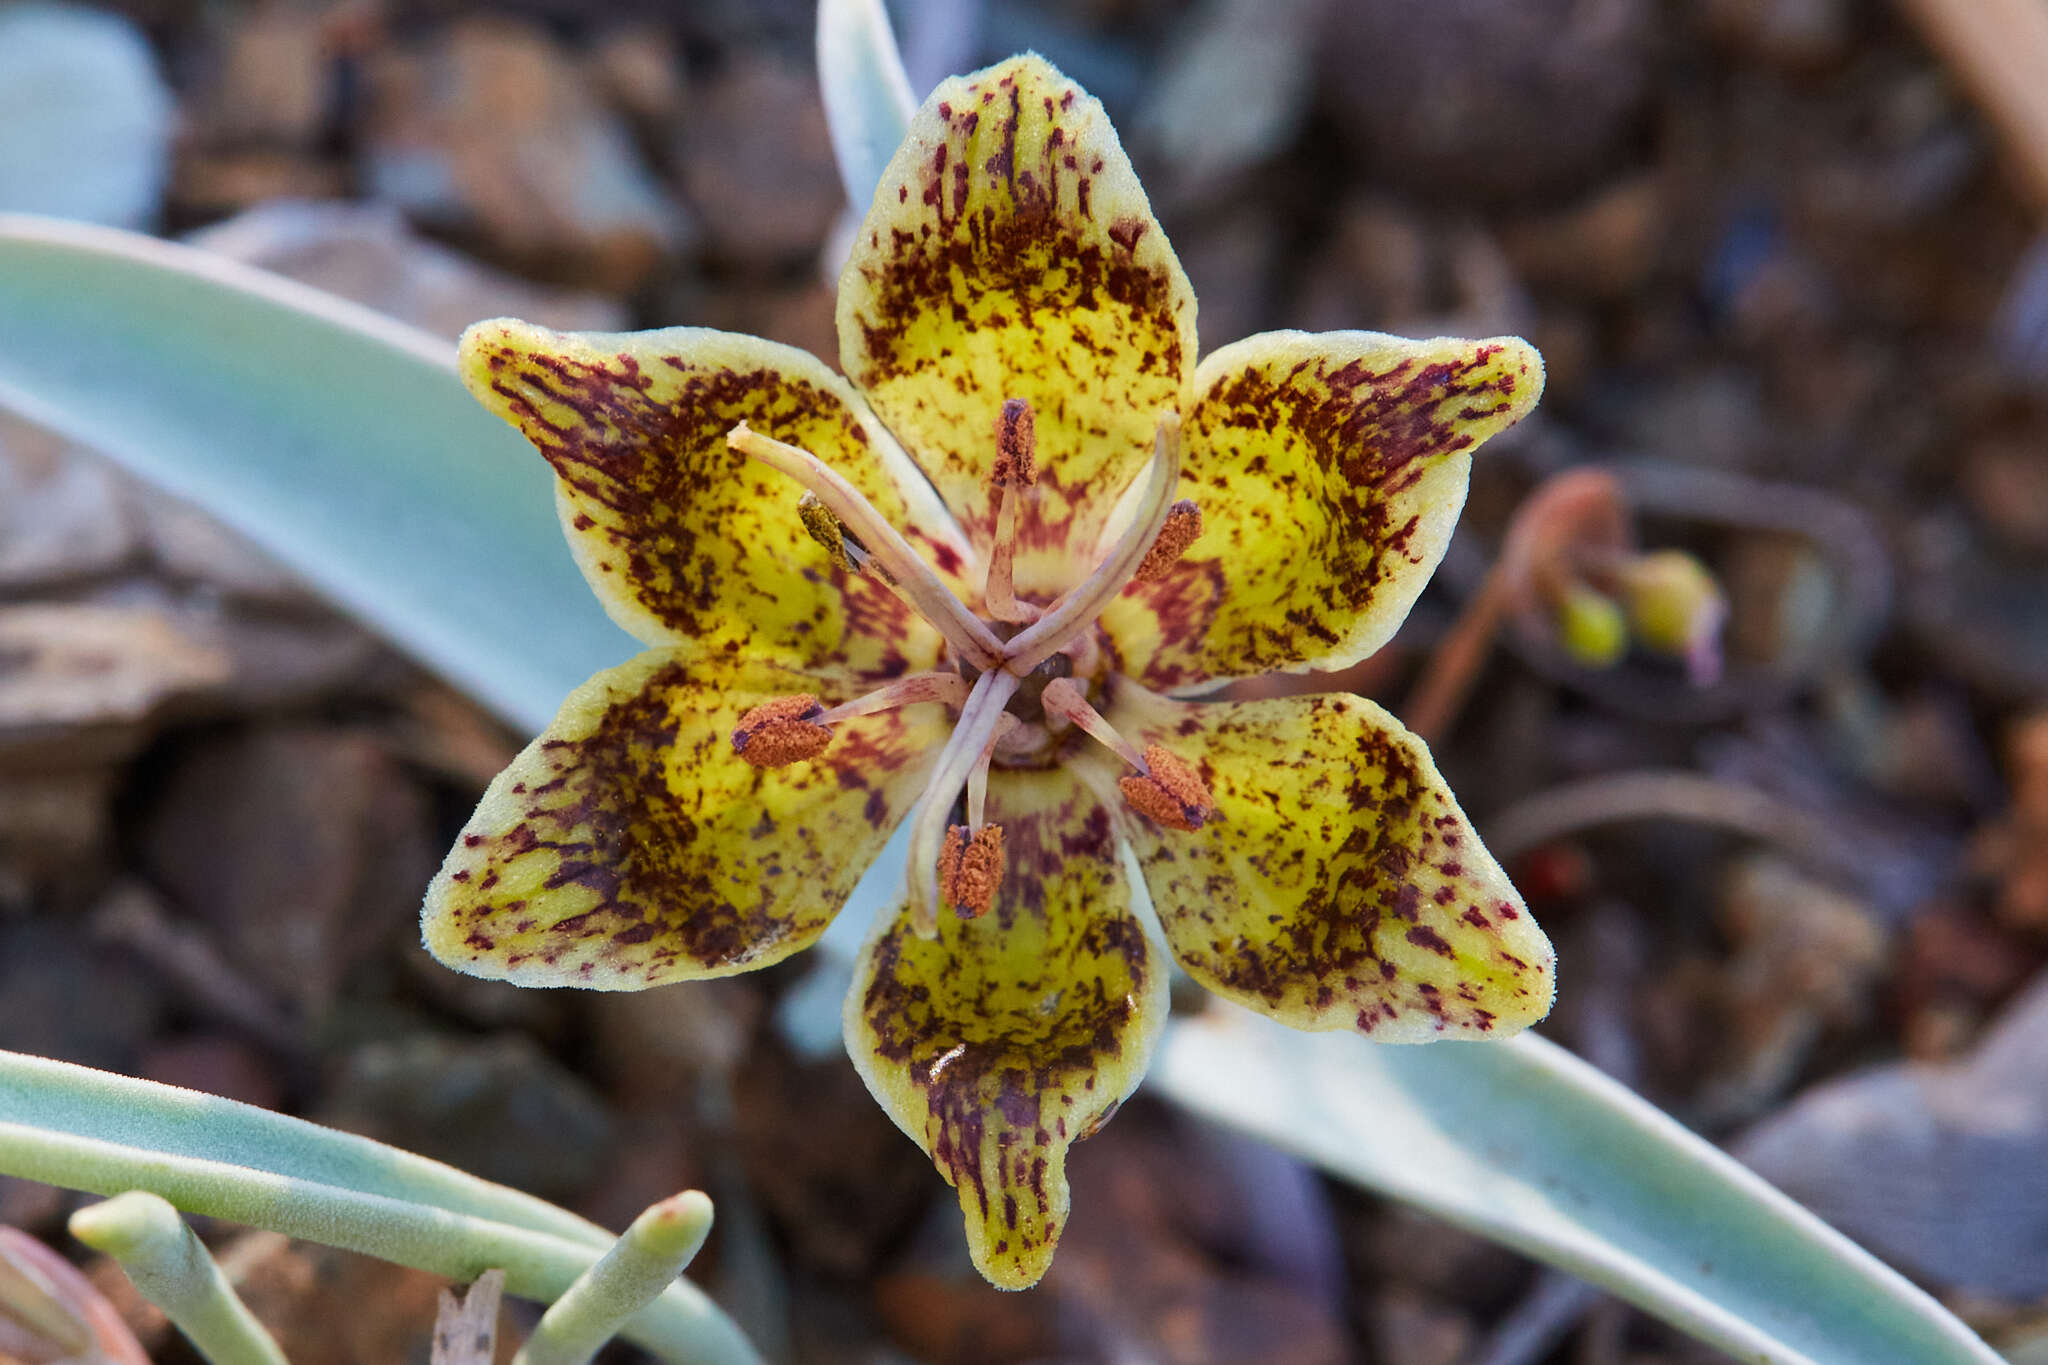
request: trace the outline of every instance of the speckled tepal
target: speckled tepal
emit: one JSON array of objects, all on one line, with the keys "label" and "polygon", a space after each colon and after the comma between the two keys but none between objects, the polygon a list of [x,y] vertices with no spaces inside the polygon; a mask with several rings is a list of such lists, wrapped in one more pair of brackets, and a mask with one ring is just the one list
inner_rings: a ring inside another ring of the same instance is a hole
[{"label": "speckled tepal", "polygon": [[634,989],[764,967],[816,941],[899,822],[912,821],[906,889],[870,932],[844,1012],[848,1050],[876,1097],[957,1190],[973,1259],[995,1285],[1022,1289],[1044,1275],[1070,1208],[1065,1156],[1136,1087],[1165,1018],[1168,953],[1214,992],[1301,1029],[1347,1028],[1389,1043],[1505,1037],[1544,1017],[1554,992],[1551,948],[1412,734],[1373,703],[1345,694],[1238,703],[1190,700],[1234,677],[1354,664],[1387,642],[1439,561],[1463,501],[1473,449],[1529,412],[1543,388],[1541,359],[1519,339],[1411,341],[1369,332],[1255,335],[1196,363],[1195,299],[1099,104],[1041,59],[1026,55],[937,88],[885,173],[840,284],[840,376],[812,356],[753,338],[697,329],[567,336],[508,319],[478,324],[462,340],[463,378],[553,466],[564,530],[594,591],[647,652],[592,679],[490,788],[426,897],[427,946],[453,968],[532,985]]}]

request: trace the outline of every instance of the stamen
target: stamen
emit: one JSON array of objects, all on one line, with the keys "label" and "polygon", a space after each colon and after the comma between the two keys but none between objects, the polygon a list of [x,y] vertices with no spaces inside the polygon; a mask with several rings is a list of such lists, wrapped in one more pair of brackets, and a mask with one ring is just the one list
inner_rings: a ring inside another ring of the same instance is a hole
[{"label": "stamen", "polygon": [[808,534],[825,549],[835,566],[853,572],[857,567],[848,550],[846,528],[814,492],[806,490],[798,502],[798,515]]},{"label": "stamen", "polygon": [[1181,499],[1171,506],[1157,538],[1132,576],[1134,581],[1149,582],[1163,578],[1203,531],[1203,521],[1199,507],[1191,499]]},{"label": "stamen", "polygon": [[1089,578],[1066,594],[1034,624],[1009,641],[1003,667],[1020,678],[1089,627],[1126,584],[1159,535],[1171,508],[1171,495],[1178,482],[1181,462],[1180,417],[1170,410],[1159,418],[1148,478],[1130,528]]},{"label": "stamen", "polygon": [[798,503],[798,512],[808,534],[824,548],[837,567],[871,576],[893,589],[897,587],[896,581],[814,492],[806,490]]},{"label": "stamen", "polygon": [[977,918],[989,910],[1002,880],[1003,828],[995,823],[976,828],[970,836],[967,825],[949,826],[939,862],[938,877],[941,897],[963,919]]},{"label": "stamen", "polygon": [[1194,769],[1162,746],[1150,743],[1142,753],[1089,704],[1072,680],[1062,678],[1046,684],[1041,697],[1048,716],[1058,716],[1072,722],[1118,755],[1137,772],[1118,779],[1119,789],[1130,806],[1164,826],[1185,831],[1197,829],[1216,813],[1213,798]]},{"label": "stamen", "polygon": [[997,456],[990,479],[997,491],[997,522],[984,589],[984,604],[995,619],[1026,625],[1040,618],[1039,609],[1014,597],[1013,566],[1024,488],[1036,483],[1035,440],[1035,415],[1030,403],[1019,398],[1004,401],[995,429]]},{"label": "stamen", "polygon": [[873,558],[876,566],[906,601],[947,638],[959,654],[977,667],[990,668],[1002,657],[1003,647],[986,625],[977,619],[854,487],[822,461],[799,448],[752,431],[743,421],[726,437],[730,447],[796,479],[811,491]]},{"label": "stamen", "polygon": [[974,681],[953,733],[939,757],[913,822],[908,849],[910,914],[914,930],[926,939],[936,936],[940,859],[954,803],[976,767],[984,767],[998,737],[1007,705],[1019,686],[1019,680],[1002,669],[989,669]]},{"label": "stamen", "polygon": [[1118,785],[1129,805],[1161,825],[1183,831],[1197,830],[1216,813],[1213,797],[1194,769],[1169,751],[1156,744],[1147,746],[1143,756],[1145,771],[1140,775],[1120,777]]},{"label": "stamen", "polygon": [[942,669],[907,675],[863,696],[837,705],[822,712],[816,719],[819,724],[832,724],[843,720],[922,702],[941,702],[956,706],[963,704],[968,694],[968,683],[954,670]]},{"label": "stamen", "polygon": [[778,767],[818,756],[829,744],[833,732],[821,721],[825,714],[815,695],[802,694],[774,699],[744,712],[730,739],[734,752],[756,767]]},{"label": "stamen", "polygon": [[1145,770],[1145,760],[1139,750],[1112,727],[1108,721],[1086,701],[1081,689],[1068,678],[1060,678],[1046,684],[1040,697],[1048,717],[1058,717],[1075,725],[1117,754],[1127,763],[1141,772]]}]

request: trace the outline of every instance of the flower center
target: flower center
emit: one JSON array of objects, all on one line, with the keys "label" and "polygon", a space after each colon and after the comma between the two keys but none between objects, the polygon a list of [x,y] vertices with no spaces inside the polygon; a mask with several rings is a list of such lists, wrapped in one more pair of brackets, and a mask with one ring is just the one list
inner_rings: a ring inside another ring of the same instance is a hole
[{"label": "flower center", "polygon": [[727,438],[733,449],[798,479],[807,489],[797,509],[806,529],[840,568],[866,575],[902,599],[945,637],[951,666],[902,677],[861,698],[825,709],[811,696],[777,698],[743,715],[731,738],[737,757],[763,767],[808,760],[826,751],[836,722],[902,705],[938,701],[957,711],[953,731],[937,760],[911,827],[909,892],[913,922],[926,937],[935,933],[940,905],[971,918],[992,907],[1002,880],[1002,830],[984,819],[990,767],[1043,767],[1059,761],[1069,742],[1084,734],[1108,747],[1133,770],[1118,782],[1128,810],[1169,828],[1193,832],[1215,813],[1213,802],[1197,770],[1158,744],[1139,748],[1117,732],[1090,700],[1107,688],[1137,685],[1111,676],[1096,621],[1128,583],[1161,577],[1201,532],[1201,512],[1191,500],[1172,500],[1180,470],[1180,420],[1174,412],[1163,413],[1131,523],[1086,578],[1048,605],[1023,602],[1014,592],[1013,565],[1038,466],[1033,409],[1021,399],[1004,402],[993,431],[997,456],[989,478],[997,513],[982,594],[983,617],[971,610],[849,483],[809,453],[739,426]]}]

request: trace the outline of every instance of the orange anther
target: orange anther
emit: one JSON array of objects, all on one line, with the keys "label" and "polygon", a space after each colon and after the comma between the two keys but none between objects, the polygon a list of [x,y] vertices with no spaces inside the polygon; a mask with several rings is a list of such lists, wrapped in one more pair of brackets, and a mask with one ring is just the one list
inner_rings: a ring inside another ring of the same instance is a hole
[{"label": "orange anther", "polygon": [[939,858],[938,870],[941,895],[962,919],[976,918],[989,911],[1002,878],[1003,833],[1000,824],[983,824],[969,836],[967,825],[949,826]]},{"label": "orange anther", "polygon": [[1022,399],[1007,399],[1003,404],[995,428],[997,455],[990,479],[996,487],[1033,485],[1037,478],[1035,459],[1035,414],[1030,402]]},{"label": "orange anther", "polygon": [[1184,831],[1196,830],[1216,813],[1213,798],[1195,770],[1159,745],[1148,745],[1144,752],[1147,773],[1119,778],[1119,787],[1130,806],[1163,826]]},{"label": "orange anther", "polygon": [[775,699],[752,708],[743,714],[730,739],[734,752],[756,767],[776,767],[816,757],[828,746],[833,732],[815,719],[824,712],[817,698],[809,693]]},{"label": "orange anther", "polygon": [[1203,520],[1199,507],[1191,499],[1181,499],[1171,506],[1159,533],[1132,576],[1134,581],[1152,581],[1164,577],[1187,549],[1203,532]]}]

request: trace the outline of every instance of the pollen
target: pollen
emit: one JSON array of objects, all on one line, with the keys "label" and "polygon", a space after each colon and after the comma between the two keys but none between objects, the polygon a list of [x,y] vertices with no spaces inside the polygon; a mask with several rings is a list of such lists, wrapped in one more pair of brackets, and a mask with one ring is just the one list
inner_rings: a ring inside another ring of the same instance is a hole
[{"label": "pollen", "polygon": [[1163,577],[1202,533],[1203,519],[1198,505],[1190,499],[1181,499],[1171,506],[1159,533],[1132,576],[1135,581],[1153,581]]},{"label": "pollen", "polygon": [[1003,831],[1000,824],[983,824],[970,836],[966,825],[950,825],[940,853],[938,869],[941,895],[962,919],[977,918],[989,911],[1002,878]]},{"label": "pollen", "polygon": [[1131,807],[1163,826],[1184,831],[1199,829],[1215,812],[1214,801],[1205,784],[1191,767],[1157,744],[1147,746],[1144,752],[1145,774],[1119,778],[1119,787]]},{"label": "pollen", "polygon": [[1033,485],[1037,479],[1035,456],[1035,414],[1030,402],[1022,399],[1008,399],[1003,403],[995,428],[997,454],[991,476],[992,483],[997,487]]},{"label": "pollen", "polygon": [[816,721],[824,711],[815,695],[802,694],[775,699],[744,712],[731,737],[733,751],[755,767],[778,767],[815,757],[827,747],[833,734],[829,727]]},{"label": "pollen", "polygon": [[835,566],[851,572],[856,567],[846,545],[847,533],[844,524],[816,494],[807,490],[798,502],[798,515],[805,529],[812,539],[825,549]]}]

